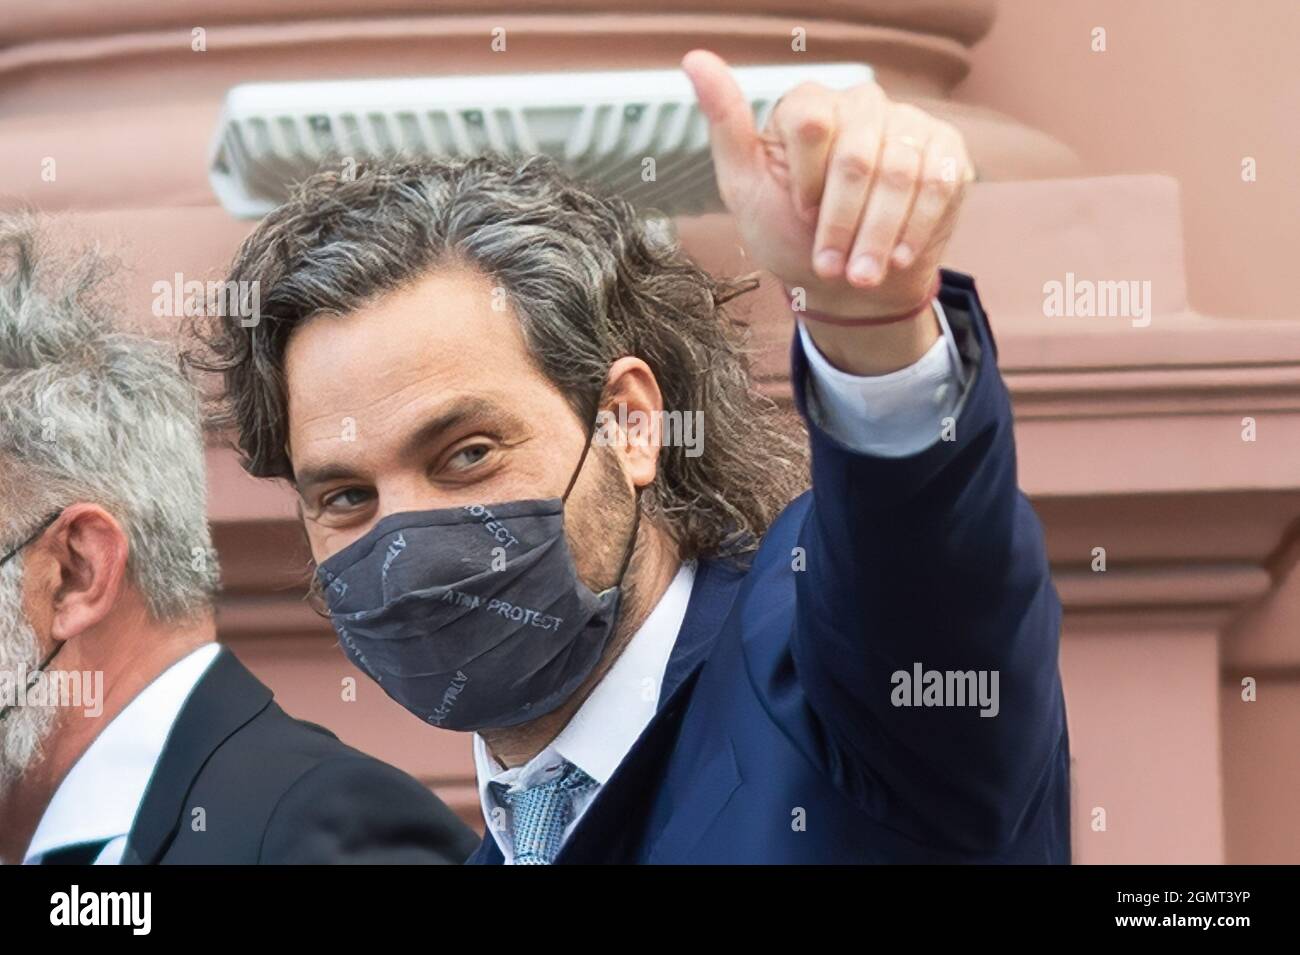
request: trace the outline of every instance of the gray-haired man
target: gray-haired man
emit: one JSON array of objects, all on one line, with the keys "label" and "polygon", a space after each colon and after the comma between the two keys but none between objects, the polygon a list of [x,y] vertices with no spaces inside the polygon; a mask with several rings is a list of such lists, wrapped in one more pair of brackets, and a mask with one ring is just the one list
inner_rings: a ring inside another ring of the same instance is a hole
[{"label": "gray-haired man", "polygon": [[461,862],[477,843],[471,832],[417,781],[346,746],[321,728],[292,719],[272,701],[272,693],[216,642],[213,603],[219,576],[206,521],[203,443],[196,397],[168,347],[113,330],[110,314],[93,296],[101,267],[89,256],[61,276],[47,276],[27,222],[0,220],[0,861],[38,863]]}]

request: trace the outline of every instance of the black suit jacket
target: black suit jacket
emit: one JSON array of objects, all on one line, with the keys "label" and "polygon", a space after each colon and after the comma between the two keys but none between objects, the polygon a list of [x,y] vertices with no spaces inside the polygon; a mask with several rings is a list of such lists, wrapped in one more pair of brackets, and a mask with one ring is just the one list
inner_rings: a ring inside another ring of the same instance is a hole
[{"label": "black suit jacket", "polygon": [[288,716],[272,699],[273,693],[224,648],[191,693],[171,730],[128,837],[123,864],[462,863],[478,844],[478,837],[413,777],[345,745],[326,729]]}]

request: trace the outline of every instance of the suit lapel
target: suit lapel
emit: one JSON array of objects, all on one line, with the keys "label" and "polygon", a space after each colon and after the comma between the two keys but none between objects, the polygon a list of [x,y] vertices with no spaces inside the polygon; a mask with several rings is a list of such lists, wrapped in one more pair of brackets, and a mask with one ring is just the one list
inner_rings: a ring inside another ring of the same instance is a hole
[{"label": "suit lapel", "polygon": [[[640,826],[677,737],[677,731],[701,665],[706,660],[746,572],[732,563],[712,560],[699,561],[687,610],[667,665],[655,716],[589,807],[556,860],[560,864],[586,864],[633,861],[641,843]],[[466,864],[503,864],[504,858],[490,832]]]},{"label": "suit lapel", "polygon": [[488,831],[484,837],[479,847],[466,861],[465,865],[500,865],[504,864],[504,857],[494,839]]},{"label": "suit lapel", "polygon": [[729,562],[702,559],[698,564],[690,598],[680,631],[671,653],[660,690],[658,710],[662,711],[679,687],[706,660],[747,571]]},{"label": "suit lapel", "polygon": [[272,699],[273,693],[247,670],[229,650],[223,648],[191,693],[172,728],[139,809],[124,852],[123,864],[155,864],[168,847],[179,828],[186,799],[196,777],[213,752],[232,734],[265,709]]},{"label": "suit lapel", "polygon": [[712,648],[746,571],[728,562],[700,560],[687,610],[665,672],[656,714],[584,814],[556,860],[559,864],[586,864],[635,861],[645,837],[642,829],[652,797],[662,782],[693,687],[701,667]]},{"label": "suit lapel", "polygon": [[644,840],[643,827],[651,801],[662,780],[699,670],[698,665],[676,688],[670,699],[660,709],[586,811],[556,859],[558,864],[625,864],[635,862]]}]

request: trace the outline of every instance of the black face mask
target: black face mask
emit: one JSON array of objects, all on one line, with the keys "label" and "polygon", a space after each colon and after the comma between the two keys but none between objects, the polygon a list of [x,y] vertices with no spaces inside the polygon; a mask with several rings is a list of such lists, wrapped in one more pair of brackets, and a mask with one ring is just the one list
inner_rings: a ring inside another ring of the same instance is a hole
[{"label": "black face mask", "polygon": [[564,506],[592,443],[590,437],[563,497],[393,514],[381,520],[369,533],[324,562],[317,571],[340,643],[348,657],[380,684],[390,697],[430,724],[457,731],[515,726],[553,711],[569,698],[594,670],[615,629],[622,585],[639,528],[639,488],[635,495],[636,519],[616,584],[596,595],[579,580],[564,532]]},{"label": "black face mask", "polygon": [[[26,540],[0,558],[0,568],[16,557],[20,552],[40,538],[54,523],[63,514],[62,509],[46,518],[37,530]],[[64,645],[60,642],[33,670],[28,679],[27,689],[30,690]],[[9,705],[0,710],[0,722],[4,722],[15,705]]]}]

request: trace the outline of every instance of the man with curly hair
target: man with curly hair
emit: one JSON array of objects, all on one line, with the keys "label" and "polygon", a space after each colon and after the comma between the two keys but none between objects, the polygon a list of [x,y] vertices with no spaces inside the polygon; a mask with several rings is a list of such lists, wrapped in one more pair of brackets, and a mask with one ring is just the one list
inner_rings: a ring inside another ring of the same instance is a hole
[{"label": "man with curly hair", "polygon": [[[206,366],[221,373],[229,418],[251,473],[293,483],[316,563],[316,591],[348,657],[409,711],[435,727],[472,733],[487,834],[473,862],[1068,862],[1068,741],[1057,663],[1060,614],[1036,517],[1017,488],[1010,406],[973,281],[938,266],[972,170],[957,130],[867,84],[841,92],[806,83],[785,94],[762,133],[725,63],[703,50],[683,60],[709,124],[718,184],[750,260],[784,284],[795,322],[792,383],[806,438],[756,389],[726,303],[749,285],[710,277],[620,200],[584,187],[541,158],[377,163],[350,177],[319,173],[265,219],[239,250],[228,281],[260,291],[259,322],[212,324]],[[701,442],[665,440],[666,429],[633,425],[699,414]]]}]

